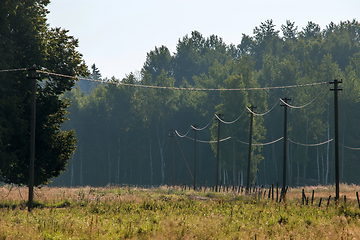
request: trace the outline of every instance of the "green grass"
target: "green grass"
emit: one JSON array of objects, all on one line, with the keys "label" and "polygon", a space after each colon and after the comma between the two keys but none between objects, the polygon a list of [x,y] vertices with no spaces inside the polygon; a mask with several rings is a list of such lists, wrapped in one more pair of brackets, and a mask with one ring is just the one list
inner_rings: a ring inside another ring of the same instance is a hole
[{"label": "green grass", "polygon": [[[228,193],[183,191],[179,188],[164,187],[149,189],[144,189],[124,187],[102,188],[44,188],[36,190],[34,209],[29,213],[26,207],[26,202],[22,197],[26,197],[26,189],[22,188],[6,196],[8,189],[2,188],[1,192],[3,197],[0,203],[0,239],[149,239],[298,239],[360,239],[360,213],[356,199],[349,196],[346,204],[341,200],[337,205],[332,201],[327,209],[325,201],[319,209],[318,205],[319,199],[315,198],[314,205],[301,205],[301,199],[297,198],[298,189],[290,190],[286,202],[280,204],[266,198]],[[290,195],[293,190],[294,196]]]}]

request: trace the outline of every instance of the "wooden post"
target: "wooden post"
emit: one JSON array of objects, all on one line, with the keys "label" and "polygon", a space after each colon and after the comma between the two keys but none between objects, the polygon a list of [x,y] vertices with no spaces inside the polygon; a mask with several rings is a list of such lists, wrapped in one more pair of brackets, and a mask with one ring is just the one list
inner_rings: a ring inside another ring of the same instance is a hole
[{"label": "wooden post", "polygon": [[248,159],[247,174],[247,181],[246,192],[249,193],[251,192],[251,186],[249,190],[250,176],[250,169],[251,161],[252,145],[252,141],[253,123],[253,111],[256,106],[251,106],[250,109],[251,110],[250,115],[251,113],[250,122],[249,139]]},{"label": "wooden post", "polygon": [[327,205],[327,209],[330,203],[331,195],[330,195],[328,199]]},{"label": "wooden post", "polygon": [[[218,181],[219,175],[218,177],[219,173],[219,160],[220,154],[219,156],[220,148],[220,121],[218,118],[218,128],[217,145],[217,155],[216,172],[216,193],[218,190]],[[217,114],[217,115],[221,120],[221,114]]]},{"label": "wooden post", "polygon": [[286,103],[280,106],[284,106],[284,137],[283,142],[284,140],[283,151],[283,188],[285,191],[286,183],[286,162],[287,144],[287,106],[286,104],[288,100],[292,100],[289,98],[285,98],[287,97],[281,99]]},{"label": "wooden post", "polygon": [[313,204],[314,196],[314,190],[313,188],[312,193],[311,204]]},{"label": "wooden post", "polygon": [[330,84],[334,84],[334,89],[331,89],[329,90],[334,91],[334,115],[335,127],[334,125],[335,131],[335,179],[336,193],[335,200],[339,200],[339,146],[338,127],[338,91],[343,89],[339,88],[338,89],[338,84],[343,82],[336,79],[332,82],[330,82]]},{"label": "wooden post", "polygon": [[193,186],[195,192],[196,189],[196,134],[197,128],[196,130],[197,125],[195,124],[193,128],[194,132],[194,165],[193,180]]},{"label": "wooden post", "polygon": [[30,127],[31,125],[30,136],[30,152],[29,173],[29,181],[28,188],[29,186],[28,206],[28,211],[30,212],[33,206],[33,198],[34,176],[34,172],[35,150],[35,136],[36,114],[36,97],[37,79],[37,75],[36,71],[38,70],[36,66],[34,65],[29,71],[28,79],[31,79],[32,83],[31,88],[32,93],[31,98],[31,120]]},{"label": "wooden post", "polygon": [[306,196],[303,188],[302,191],[302,203],[304,206],[305,202]]}]

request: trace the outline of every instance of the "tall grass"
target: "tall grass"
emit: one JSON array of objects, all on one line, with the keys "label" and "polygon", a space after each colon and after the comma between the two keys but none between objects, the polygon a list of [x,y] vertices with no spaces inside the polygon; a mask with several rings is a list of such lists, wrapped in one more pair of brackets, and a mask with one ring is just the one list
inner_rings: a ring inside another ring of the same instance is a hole
[{"label": "tall grass", "polygon": [[26,208],[27,188],[12,188],[6,187],[0,188],[0,239],[150,239],[188,239],[192,238],[203,239],[360,239],[360,213],[355,196],[358,186],[341,185],[342,195],[347,194],[347,201],[340,200],[337,204],[332,200],[328,208],[325,203],[319,208],[318,204],[320,197],[326,198],[334,192],[332,186],[322,187],[311,187],[304,189],[308,197],[314,188],[315,196],[314,204],[302,205],[301,200],[302,189],[290,189],[285,203],[279,203],[263,197],[243,195],[236,193],[217,193],[206,191],[185,191],[178,187],[169,187],[165,186],[149,189],[122,187],[94,188],[89,187],[79,188],[52,188],[44,187],[35,191],[35,208],[29,213]]}]

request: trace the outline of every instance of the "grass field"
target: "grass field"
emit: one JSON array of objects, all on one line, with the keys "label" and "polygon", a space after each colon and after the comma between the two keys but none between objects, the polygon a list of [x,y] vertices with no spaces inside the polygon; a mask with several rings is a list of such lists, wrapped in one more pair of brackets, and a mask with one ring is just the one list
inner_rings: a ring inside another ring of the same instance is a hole
[{"label": "grass field", "polygon": [[[332,199],[327,207],[327,202],[329,195],[334,195],[334,186],[305,187],[305,195],[311,198],[312,190],[316,190],[313,204],[302,205],[302,188],[293,188],[288,190],[285,202],[279,203],[261,194],[246,195],[235,192],[219,192],[183,190],[179,187],[169,187],[165,186],[149,189],[121,187],[93,188],[89,187],[71,188],[51,188],[45,187],[35,190],[35,198],[34,209],[29,213],[26,206],[28,188],[17,187],[11,188],[9,186],[0,188],[0,239],[158,239],[337,239],[360,239],[360,212],[355,192],[360,191],[360,186],[346,185],[340,185],[341,197],[337,204]],[[324,200],[319,208],[320,196]],[[346,203],[343,201],[346,194]]]}]

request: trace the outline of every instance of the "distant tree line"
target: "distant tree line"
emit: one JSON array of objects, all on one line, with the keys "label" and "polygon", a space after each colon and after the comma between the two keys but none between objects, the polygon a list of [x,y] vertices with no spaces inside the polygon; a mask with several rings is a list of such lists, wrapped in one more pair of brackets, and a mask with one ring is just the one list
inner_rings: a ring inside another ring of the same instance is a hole
[{"label": "distant tree line", "polygon": [[[288,21],[278,30],[271,19],[254,28],[252,37],[244,34],[239,45],[226,45],[220,37],[213,35],[206,38],[196,31],[178,40],[175,53],[171,54],[166,46],[157,47],[148,53],[140,74],[131,73],[121,80],[114,78],[102,80],[109,84],[99,84],[87,94],[79,86],[64,94],[62,98],[71,100],[67,124],[63,125],[63,130],[75,130],[78,141],[76,153],[72,157],[65,172],[53,180],[53,185],[75,186],[82,185],[103,186],[109,184],[130,184],[149,185],[172,184],[172,148],[169,128],[184,134],[190,129],[188,136],[193,138],[194,132],[189,125],[196,125],[201,128],[211,121],[210,127],[202,131],[197,131],[197,139],[217,141],[218,122],[214,117],[214,113],[221,113],[223,121],[232,122],[250,106],[257,106],[257,113],[264,113],[277,104],[271,112],[263,116],[254,116],[253,139],[254,144],[270,142],[283,136],[283,109],[277,99],[286,97],[291,98],[290,104],[300,107],[318,96],[314,102],[303,108],[297,109],[290,108],[288,118],[288,137],[292,142],[288,143],[287,159],[288,183],[292,186],[308,184],[329,184],[334,182],[334,142],[317,146],[308,145],[326,141],[334,137],[333,94],[323,84],[293,88],[240,91],[197,91],[145,88],[113,84],[118,83],[152,86],[217,89],[262,88],[274,86],[302,85],[310,83],[319,83],[343,79],[339,102],[340,160],[340,182],[360,184],[358,176],[360,169],[359,152],[355,148],[360,147],[358,122],[360,110],[360,23],[355,20],[329,24],[322,31],[317,23],[310,22],[300,31],[294,22]],[[245,113],[235,124],[221,124],[220,138],[234,137],[220,144],[220,178],[224,184],[241,183],[246,184],[248,145],[239,142],[248,142],[250,115]],[[266,146],[254,145],[252,149],[251,182],[261,184],[282,183],[282,145],[280,141]],[[215,184],[217,143],[198,143],[197,145],[197,183],[210,186]],[[175,184],[192,183],[184,161],[175,143]],[[177,137],[189,168],[193,171],[194,143],[191,139]],[[93,65],[91,75],[101,80],[100,71]],[[309,144],[304,146],[295,143]]]}]

